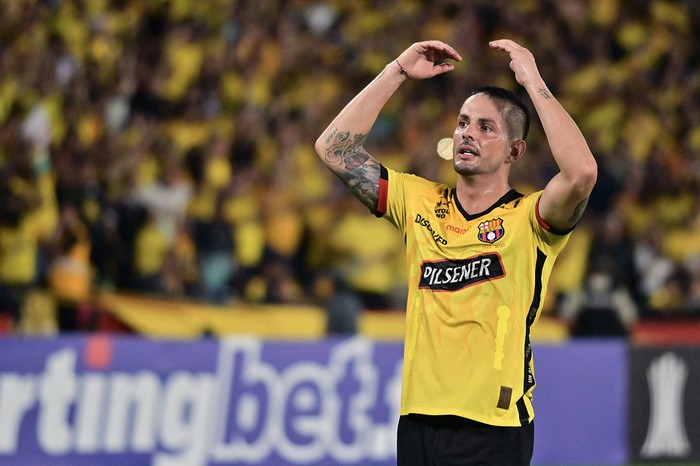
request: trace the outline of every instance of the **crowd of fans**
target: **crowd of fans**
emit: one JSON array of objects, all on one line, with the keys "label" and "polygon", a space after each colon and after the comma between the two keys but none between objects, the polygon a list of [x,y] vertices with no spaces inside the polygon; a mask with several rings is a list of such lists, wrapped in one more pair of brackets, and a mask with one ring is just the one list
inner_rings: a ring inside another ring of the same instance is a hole
[{"label": "crowd of fans", "polygon": [[[555,269],[547,312],[573,319],[587,302],[614,309],[619,289],[630,297],[622,324],[634,323],[634,316],[700,316],[700,48],[700,3],[668,0],[539,1],[535,0],[401,0],[209,0],[203,3],[186,0],[26,0],[0,3],[0,312],[16,320],[33,290],[48,290],[57,304],[60,328],[70,330],[80,326],[77,309],[101,290],[142,293],[228,304],[233,302],[304,303],[327,297],[328,276],[336,286],[354,291],[366,308],[403,308],[405,275],[402,239],[390,225],[369,215],[318,162],[312,143],[340,108],[412,41],[437,38],[453,45],[465,59],[453,73],[424,82],[408,81],[392,99],[370,137],[374,153],[386,165],[437,180],[452,181],[451,164],[436,157],[436,141],[452,133],[457,112],[470,89],[489,83],[519,90],[503,56],[488,49],[489,39],[511,37],[531,49],[548,84],[579,124],[599,162],[600,176],[587,212]],[[541,132],[534,128],[525,160],[516,165],[518,189],[525,192],[541,188],[556,169]]]}]

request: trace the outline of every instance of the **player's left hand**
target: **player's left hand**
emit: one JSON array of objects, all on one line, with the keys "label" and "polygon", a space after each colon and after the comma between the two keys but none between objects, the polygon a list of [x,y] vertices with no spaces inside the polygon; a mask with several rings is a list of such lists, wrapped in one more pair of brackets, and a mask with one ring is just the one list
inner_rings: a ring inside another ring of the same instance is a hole
[{"label": "player's left hand", "polygon": [[524,87],[528,84],[541,81],[542,79],[539,72],[533,55],[528,49],[509,39],[501,39],[488,42],[491,48],[503,50],[508,53],[511,59],[509,66],[515,74],[516,81]]}]

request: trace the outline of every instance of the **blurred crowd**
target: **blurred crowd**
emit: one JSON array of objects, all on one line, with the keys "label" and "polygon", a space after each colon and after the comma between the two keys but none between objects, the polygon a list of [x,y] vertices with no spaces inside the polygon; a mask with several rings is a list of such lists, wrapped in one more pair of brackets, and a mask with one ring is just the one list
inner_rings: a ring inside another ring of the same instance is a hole
[{"label": "blurred crowd", "polygon": [[[102,291],[138,293],[217,303],[327,303],[350,291],[364,309],[402,309],[405,298],[403,240],[390,224],[372,217],[318,161],[312,143],[344,104],[413,41],[436,38],[452,44],[465,59],[454,72],[428,81],[406,83],[390,102],[370,137],[372,152],[388,166],[446,182],[454,180],[450,163],[436,157],[436,141],[452,134],[458,110],[470,89],[489,83],[520,91],[504,56],[487,48],[488,40],[508,36],[533,51],[544,79],[581,127],[599,161],[600,175],[587,212],[555,269],[545,312],[562,317],[583,333],[586,312],[606,312],[622,334],[639,318],[700,315],[700,4],[694,1],[650,0],[431,0],[241,0],[20,0],[0,3],[0,313],[15,322],[40,290],[55,303],[60,330],[81,329],[81,311]],[[556,169],[541,131],[533,128],[526,157],[515,166],[517,189],[526,192],[542,188]]]}]

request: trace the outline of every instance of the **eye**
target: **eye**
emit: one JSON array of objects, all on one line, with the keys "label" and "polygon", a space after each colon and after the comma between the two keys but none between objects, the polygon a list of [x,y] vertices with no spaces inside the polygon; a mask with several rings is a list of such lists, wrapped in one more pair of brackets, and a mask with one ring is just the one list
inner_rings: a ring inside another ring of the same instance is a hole
[{"label": "eye", "polygon": [[491,132],[492,130],[492,128],[488,125],[485,124],[481,126],[481,130],[485,132]]}]

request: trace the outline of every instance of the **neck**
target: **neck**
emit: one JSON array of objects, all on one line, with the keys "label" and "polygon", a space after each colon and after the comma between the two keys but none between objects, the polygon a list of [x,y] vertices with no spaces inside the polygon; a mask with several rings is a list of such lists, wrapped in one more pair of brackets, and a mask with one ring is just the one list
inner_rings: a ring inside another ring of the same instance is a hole
[{"label": "neck", "polygon": [[487,209],[512,189],[506,179],[484,179],[484,177],[472,176],[458,176],[456,186],[456,194],[460,203],[465,210],[470,213],[476,213],[481,212]]}]

